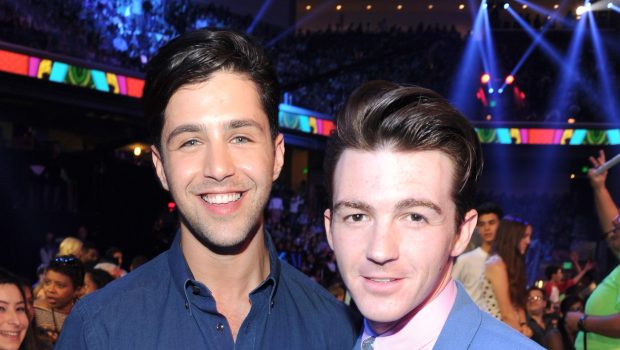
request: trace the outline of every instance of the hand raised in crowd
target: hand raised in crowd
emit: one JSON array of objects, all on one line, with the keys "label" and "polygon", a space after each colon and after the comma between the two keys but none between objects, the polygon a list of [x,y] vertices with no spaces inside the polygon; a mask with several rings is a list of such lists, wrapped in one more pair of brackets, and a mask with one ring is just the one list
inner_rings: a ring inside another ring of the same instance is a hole
[{"label": "hand raised in crowd", "polygon": [[603,150],[599,150],[598,157],[589,156],[589,160],[593,167],[589,169],[588,174],[592,187],[596,189],[599,188],[604,187],[607,175],[607,171],[605,171],[600,174],[595,174],[595,170],[606,162],[605,154]]}]

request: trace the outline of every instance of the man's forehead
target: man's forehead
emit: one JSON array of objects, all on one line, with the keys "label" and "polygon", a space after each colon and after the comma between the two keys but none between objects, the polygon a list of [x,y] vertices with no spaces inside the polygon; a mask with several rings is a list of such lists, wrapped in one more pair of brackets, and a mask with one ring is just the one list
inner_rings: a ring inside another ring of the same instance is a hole
[{"label": "man's forehead", "polygon": [[487,213],[483,214],[480,214],[478,217],[478,222],[482,222],[499,221],[499,217],[494,213]]}]

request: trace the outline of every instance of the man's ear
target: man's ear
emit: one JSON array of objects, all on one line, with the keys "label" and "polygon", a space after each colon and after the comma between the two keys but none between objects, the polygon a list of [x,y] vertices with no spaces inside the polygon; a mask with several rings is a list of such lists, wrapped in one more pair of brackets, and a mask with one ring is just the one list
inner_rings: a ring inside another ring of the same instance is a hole
[{"label": "man's ear", "polygon": [[155,145],[151,145],[152,157],[153,164],[155,168],[158,177],[162,186],[165,190],[169,191],[169,188],[166,177],[163,164],[163,159],[159,151]]},{"label": "man's ear", "polygon": [[474,230],[476,226],[478,214],[476,210],[472,209],[465,214],[465,218],[463,222],[459,228],[455,237],[450,254],[453,257],[460,255],[466,248],[472,236]]},{"label": "man's ear", "polygon": [[326,234],[327,241],[331,249],[333,250],[333,241],[331,227],[331,216],[332,214],[330,209],[326,209],[324,212],[324,223]]},{"label": "man's ear", "polygon": [[276,137],[274,141],[274,149],[275,155],[274,161],[273,176],[272,181],[276,181],[279,176],[283,166],[284,162],[284,155],[285,151],[284,138],[283,134],[279,133]]}]

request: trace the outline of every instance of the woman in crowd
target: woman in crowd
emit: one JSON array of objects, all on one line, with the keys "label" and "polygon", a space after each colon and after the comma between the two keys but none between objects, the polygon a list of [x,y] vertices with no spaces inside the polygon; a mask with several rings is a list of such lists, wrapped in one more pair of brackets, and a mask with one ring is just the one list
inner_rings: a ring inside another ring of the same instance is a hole
[{"label": "woman in crowd", "polygon": [[79,259],[71,255],[66,256],[58,256],[51,261],[46,270],[43,285],[45,299],[40,299],[35,302],[35,321],[39,334],[46,336],[49,343],[55,343],[62,328],[64,321],[70,312],[78,297],[81,295],[84,283],[84,268]]},{"label": "woman in crowd", "polygon": [[23,291],[20,287],[20,281],[6,270],[0,269],[0,349],[5,350],[25,350],[36,349],[34,339],[32,334],[29,330],[29,319],[27,313],[27,307]]},{"label": "woman in crowd", "polygon": [[482,280],[483,296],[486,306],[486,311],[528,337],[532,337],[532,330],[528,327],[525,316],[526,292],[525,254],[530,243],[532,231],[531,226],[519,219],[508,216],[501,220],[496,237],[492,254],[487,260]]}]

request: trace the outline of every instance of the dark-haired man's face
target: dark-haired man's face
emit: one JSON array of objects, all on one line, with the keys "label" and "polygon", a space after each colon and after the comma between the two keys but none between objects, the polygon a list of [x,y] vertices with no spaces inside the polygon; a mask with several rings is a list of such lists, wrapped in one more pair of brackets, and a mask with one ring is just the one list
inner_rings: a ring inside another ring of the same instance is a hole
[{"label": "dark-haired man's face", "polygon": [[325,223],[328,241],[335,253],[341,274],[357,305],[376,332],[381,333],[406,319],[439,294],[450,280],[453,257],[457,256],[465,249],[475,226],[475,211],[468,212],[461,228],[455,227],[456,208],[451,195],[454,167],[453,161],[441,151],[395,151],[388,149],[373,151],[363,151],[346,149],[336,165],[333,178],[333,210],[325,210]]},{"label": "dark-haired man's face", "polygon": [[494,213],[486,213],[478,216],[477,226],[481,237],[483,241],[491,245],[495,239],[500,222],[500,218]]},{"label": "dark-haired man's face", "polygon": [[284,145],[282,134],[274,141],[271,137],[268,119],[262,107],[256,85],[243,74],[219,71],[205,82],[183,87],[173,94],[165,111],[165,120],[161,138],[161,150],[153,148],[153,159],[157,174],[164,188],[170,191],[182,217],[181,224],[181,233],[192,233],[183,237],[193,237],[208,246],[225,249],[243,244],[251,234],[262,227],[262,211],[269,197],[272,182],[278,177],[283,164]]}]

